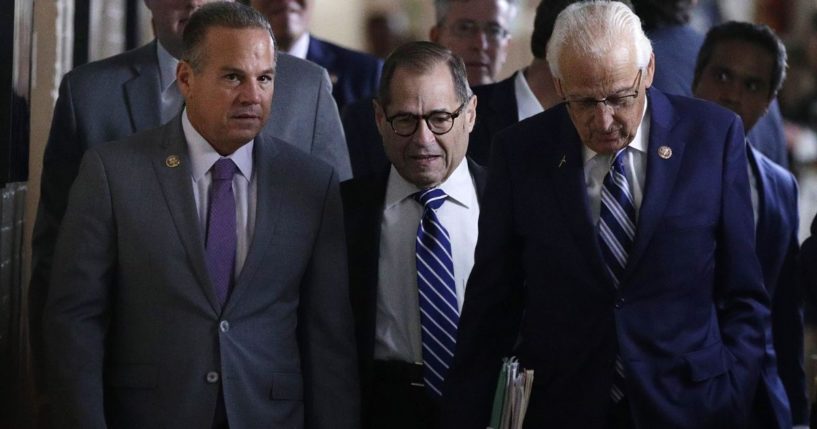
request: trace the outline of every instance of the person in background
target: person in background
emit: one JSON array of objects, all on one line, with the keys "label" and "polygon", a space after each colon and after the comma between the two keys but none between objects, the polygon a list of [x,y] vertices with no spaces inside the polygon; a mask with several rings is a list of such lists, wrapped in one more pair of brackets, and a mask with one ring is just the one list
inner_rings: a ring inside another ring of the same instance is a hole
[{"label": "person in background", "polygon": [[[657,64],[654,86],[667,93],[688,96],[693,96],[691,91],[696,59],[705,36],[694,29],[690,24],[691,13],[698,5],[699,0],[632,0],[636,12],[643,21],[646,33],[653,45]],[[750,137],[752,144],[773,161],[784,167],[788,167],[788,158],[783,127],[783,120],[776,97],[772,102],[768,111],[753,128]]]},{"label": "person in background", "polygon": [[352,313],[349,302],[342,210],[337,175],[332,167],[261,131],[270,115],[276,69],[274,41],[268,21],[251,7],[231,2],[216,2],[201,7],[187,21],[176,81],[184,100],[184,109],[166,124],[111,143],[90,148],[83,157],[56,246],[52,279],[43,321],[54,422],[61,428],[238,428],[259,427],[351,429],[359,427],[358,384]]},{"label": "person in background", "polygon": [[377,88],[383,62],[371,55],[348,49],[318,38],[309,33],[311,17],[314,6],[314,0],[250,0],[250,4],[265,15],[271,23],[280,50],[298,58],[309,60],[327,69],[333,84],[332,93],[340,112],[348,104],[356,100],[373,96]]},{"label": "person in background", "polygon": [[364,428],[407,429],[438,428],[439,405],[445,374],[455,347],[456,325],[473,259],[473,254],[478,234],[479,199],[485,183],[485,171],[465,156],[475,118],[475,100],[471,94],[462,60],[443,47],[429,42],[413,42],[401,46],[388,57],[376,103],[376,121],[390,162],[379,173],[355,178],[342,184],[350,273],[350,286],[356,323],[361,379]]},{"label": "person in background", "polygon": [[571,3],[557,18],[546,55],[559,94],[566,102],[498,133],[495,140],[479,222],[479,237],[459,325],[456,353],[446,381],[441,422],[445,428],[482,429],[487,425],[502,358],[516,355],[522,367],[534,370],[534,384],[525,420],[526,428],[652,428],[711,429],[746,428],[763,361],[769,304],[756,254],[744,138],[739,118],[727,110],[706,101],[664,94],[652,86],[656,60],[637,16],[624,4],[613,0]]},{"label": "person in background", "polygon": [[[803,360],[803,305],[797,271],[799,214],[797,201],[798,191],[794,176],[752,147],[747,139],[747,149],[753,212],[756,225],[756,250],[761,266],[765,285],[771,300],[771,323],[767,330],[766,359],[763,371],[763,379],[752,409],[758,416],[752,421],[756,428],[807,428],[809,417]],[[785,46],[769,27],[745,22],[729,22],[712,28],[707,34],[698,56],[692,89],[696,97],[714,102],[737,113],[741,118],[746,130],[751,130],[768,109],[784,82],[787,56]]]}]

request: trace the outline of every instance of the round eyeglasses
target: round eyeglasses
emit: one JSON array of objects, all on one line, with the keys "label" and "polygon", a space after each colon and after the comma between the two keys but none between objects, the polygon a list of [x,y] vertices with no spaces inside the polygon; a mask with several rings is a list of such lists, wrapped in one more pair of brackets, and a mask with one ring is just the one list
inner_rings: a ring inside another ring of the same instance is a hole
[{"label": "round eyeglasses", "polygon": [[400,113],[386,118],[394,133],[399,136],[408,137],[412,135],[416,132],[420,119],[424,120],[429,130],[436,135],[442,135],[450,132],[453,127],[455,119],[459,117],[468,101],[470,98],[464,102],[453,112],[439,111],[435,111],[425,115],[417,115],[409,113]]}]

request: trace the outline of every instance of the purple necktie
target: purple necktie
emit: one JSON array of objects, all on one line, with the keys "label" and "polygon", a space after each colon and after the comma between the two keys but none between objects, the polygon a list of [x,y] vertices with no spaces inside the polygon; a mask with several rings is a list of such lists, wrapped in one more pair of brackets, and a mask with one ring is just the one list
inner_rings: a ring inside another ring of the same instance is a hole
[{"label": "purple necktie", "polygon": [[230,158],[220,158],[211,169],[212,184],[209,197],[208,221],[206,237],[206,255],[208,268],[218,299],[222,306],[226,303],[233,282],[236,254],[236,209],[232,186],[232,179],[238,168]]}]

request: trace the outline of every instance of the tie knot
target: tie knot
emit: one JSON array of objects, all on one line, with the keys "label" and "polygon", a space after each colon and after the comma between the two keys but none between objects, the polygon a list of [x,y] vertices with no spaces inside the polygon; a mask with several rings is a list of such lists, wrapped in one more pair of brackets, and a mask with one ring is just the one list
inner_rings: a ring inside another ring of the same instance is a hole
[{"label": "tie knot", "polygon": [[612,170],[618,173],[623,173],[624,169],[624,157],[625,159],[626,147],[615,154],[612,161],[611,166],[611,170]]},{"label": "tie knot", "polygon": [[212,180],[232,180],[233,176],[237,171],[237,167],[231,159],[227,158],[221,158],[214,164],[211,170]]},{"label": "tie knot", "polygon": [[439,188],[433,188],[431,189],[427,189],[413,194],[414,199],[424,206],[426,208],[430,208],[435,210],[439,208],[444,202],[447,197],[447,194]]}]

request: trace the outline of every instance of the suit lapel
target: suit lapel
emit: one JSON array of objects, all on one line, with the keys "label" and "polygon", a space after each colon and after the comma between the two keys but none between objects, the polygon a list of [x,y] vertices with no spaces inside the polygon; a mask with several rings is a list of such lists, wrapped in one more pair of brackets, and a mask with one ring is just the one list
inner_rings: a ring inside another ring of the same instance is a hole
[{"label": "suit lapel", "polygon": [[759,154],[751,145],[747,143],[747,154],[751,171],[755,179],[755,184],[757,188],[758,202],[758,217],[756,227],[756,247],[762,267],[766,265],[766,260],[773,259],[773,255],[768,255],[768,251],[773,251],[773,246],[763,245],[769,243],[773,243],[779,239],[773,236],[775,231],[770,230],[770,221],[774,216],[771,209],[773,208],[775,202],[768,191],[771,186],[768,173],[765,171],[765,167],[759,158]]},{"label": "suit lapel", "polygon": [[132,66],[135,76],[124,84],[124,89],[126,96],[126,100],[134,132],[156,127],[161,124],[161,94],[160,75],[155,41],[136,51]]},{"label": "suit lapel", "polygon": [[229,311],[240,299],[247,289],[259,267],[265,263],[265,254],[272,240],[280,215],[281,206],[287,186],[289,175],[298,173],[290,172],[280,156],[277,146],[280,141],[269,137],[258,135],[255,140],[253,151],[253,158],[257,193],[255,223],[252,238],[245,262],[237,279],[234,288],[224,310]]},{"label": "suit lapel", "polygon": [[181,240],[186,250],[195,274],[204,294],[215,312],[220,313],[220,306],[214,292],[206,266],[204,248],[199,221],[192,189],[190,163],[186,141],[182,129],[180,116],[176,116],[173,120],[163,127],[162,139],[157,152],[153,158],[153,166],[161,186],[165,201],[168,207]]},{"label": "suit lapel", "polygon": [[[539,171],[552,173],[553,191],[557,198],[565,222],[574,238],[574,242],[585,255],[585,259],[593,273],[602,281],[598,283],[605,290],[611,293],[614,289],[609,276],[604,265],[596,235],[596,230],[591,219],[585,180],[582,144],[564,107],[560,107],[563,111],[564,119],[559,121],[561,125],[558,149],[543,158],[548,165],[543,166]],[[534,183],[548,183],[543,179],[539,179]]]},{"label": "suit lapel", "polygon": [[[657,227],[671,195],[684,156],[685,142],[678,139],[673,138],[671,131],[677,120],[674,110],[665,96],[658,91],[650,90],[648,94],[651,117],[649,141],[647,147],[647,167],[644,193],[641,207],[639,212],[637,229],[632,251],[629,257],[625,274],[625,278],[637,265],[644,253]],[[672,151],[670,157],[666,159],[661,158],[658,153],[661,146],[669,147]]]}]

